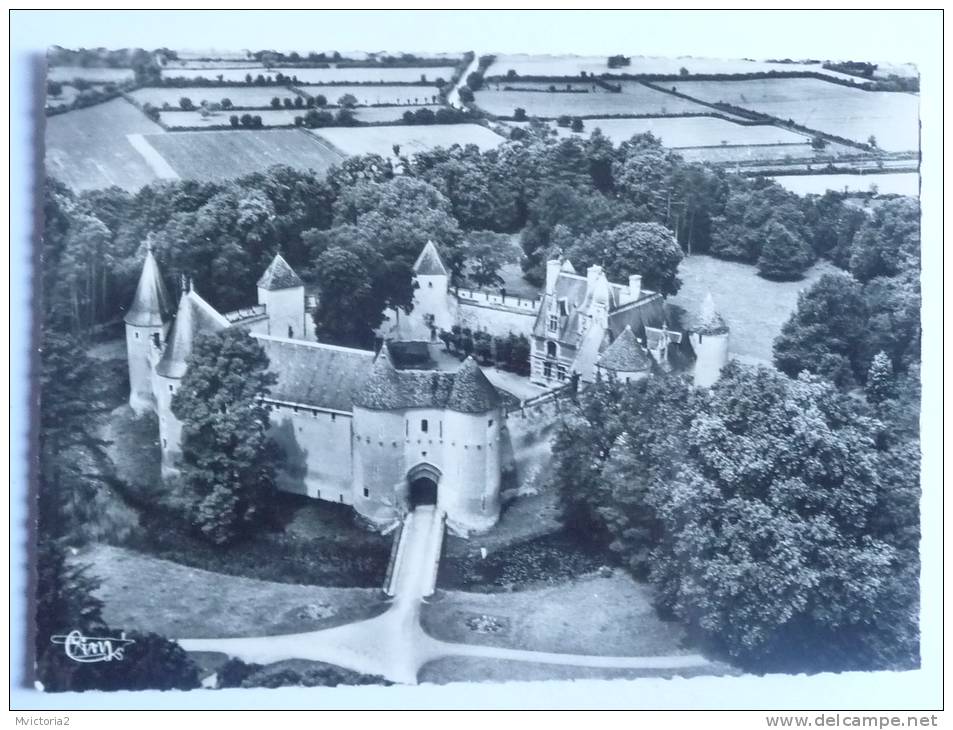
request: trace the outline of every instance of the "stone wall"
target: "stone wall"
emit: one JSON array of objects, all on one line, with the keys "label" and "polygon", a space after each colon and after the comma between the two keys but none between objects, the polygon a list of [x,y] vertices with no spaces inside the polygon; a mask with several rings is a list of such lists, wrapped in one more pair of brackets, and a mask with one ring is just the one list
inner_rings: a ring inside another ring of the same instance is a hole
[{"label": "stone wall", "polygon": [[461,327],[465,327],[475,331],[485,331],[494,336],[505,336],[511,333],[524,335],[530,338],[536,318],[536,311],[529,309],[519,309],[460,298],[458,302],[457,313],[457,322]]}]

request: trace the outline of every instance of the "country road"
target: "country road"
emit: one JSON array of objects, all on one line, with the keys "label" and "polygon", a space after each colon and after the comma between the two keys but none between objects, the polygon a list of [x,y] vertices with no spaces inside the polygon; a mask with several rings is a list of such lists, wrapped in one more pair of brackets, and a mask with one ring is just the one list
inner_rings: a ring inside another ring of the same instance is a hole
[{"label": "country road", "polygon": [[463,110],[466,108],[459,96],[459,88],[466,83],[467,76],[478,69],[480,54],[474,52],[474,57],[472,62],[471,62],[447,96],[447,101],[450,106]]}]

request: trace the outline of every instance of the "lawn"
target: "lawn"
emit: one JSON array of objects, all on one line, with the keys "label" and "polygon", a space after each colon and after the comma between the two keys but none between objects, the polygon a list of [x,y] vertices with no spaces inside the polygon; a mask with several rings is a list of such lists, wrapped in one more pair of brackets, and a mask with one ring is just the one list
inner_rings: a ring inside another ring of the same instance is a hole
[{"label": "lawn", "polygon": [[340,153],[322,140],[301,130],[252,130],[185,132],[146,136],[147,140],[180,177],[208,181],[224,180],[264,170],[273,165],[282,164],[301,170],[313,170],[321,175],[332,165],[344,158]]},{"label": "lawn", "polygon": [[854,174],[831,174],[779,176],[773,179],[782,186],[800,195],[814,194],[821,195],[828,190],[855,192],[869,192],[874,185],[880,194],[894,194],[912,196],[919,196],[920,175],[914,171],[907,173],[888,173],[860,175]]},{"label": "lawn", "polygon": [[[703,666],[669,670],[651,669],[609,669],[521,662],[490,658],[466,657],[446,657],[426,664],[418,674],[419,683],[445,684],[459,682],[522,682],[556,680],[602,680],[623,679],[689,677],[736,674],[729,666],[719,663]],[[532,707],[533,703],[529,701],[525,707]]]},{"label": "lawn", "polygon": [[771,362],[773,342],[796,306],[799,291],[807,288],[822,275],[836,270],[832,264],[823,261],[815,264],[801,281],[789,282],[773,282],[761,278],[753,265],[725,261],[702,254],[684,258],[679,268],[679,276],[683,282],[679,293],[668,301],[691,312],[699,306],[707,292],[711,292],[717,307],[731,328],[729,346],[732,353],[747,361]]},{"label": "lawn", "polygon": [[400,144],[402,156],[439,147],[449,147],[455,144],[475,144],[482,150],[493,149],[505,140],[483,126],[472,124],[450,124],[446,125],[407,126],[401,125],[381,127],[326,128],[309,131],[317,138],[325,141],[346,155],[378,154],[389,157],[393,155],[393,144]]},{"label": "lawn", "polygon": [[154,140],[165,136],[161,127],[148,119],[134,106],[121,97],[104,103],[46,118],[46,150],[45,163],[48,174],[62,181],[77,191],[106,188],[114,184],[132,192],[157,179],[157,174],[129,140],[128,135],[147,135]]},{"label": "lawn", "polygon": [[697,648],[690,644],[680,623],[660,620],[653,604],[653,591],[648,584],[638,582],[619,570],[610,570],[566,581],[552,587],[505,593],[469,593],[454,591],[440,591],[422,606],[422,624],[425,630],[436,638],[452,642],[490,645],[534,651],[601,655],[656,656],[697,653]]},{"label": "lawn", "polygon": [[234,107],[270,108],[272,98],[277,97],[282,100],[289,98],[293,100],[301,95],[282,87],[185,87],[181,88],[161,87],[150,87],[138,89],[130,93],[140,103],[148,103],[160,108],[166,103],[178,110],[180,98],[189,98],[195,106],[199,106],[203,100],[213,103],[220,103],[223,98],[229,99]]},{"label": "lawn", "polygon": [[104,603],[104,620],[116,630],[152,631],[172,638],[211,638],[270,635],[315,630],[375,616],[387,609],[379,589],[367,588],[330,588],[255,580],[195,569],[126,549],[103,545],[97,545],[74,556],[76,562],[91,565],[90,573],[103,581],[96,594]]},{"label": "lawn", "polygon": [[808,78],[725,81],[679,81],[676,86],[679,92],[710,103],[723,102],[785,120],[790,119],[809,128],[863,142],[873,135],[882,149],[893,151],[914,151],[919,149],[918,98],[915,94],[896,92],[871,92]]},{"label": "lawn", "polygon": [[213,69],[191,68],[167,68],[162,71],[162,78],[182,78],[191,79],[198,78],[217,79],[220,74],[225,82],[244,82],[247,74],[251,74],[255,79],[259,74],[270,80],[280,73],[287,77],[296,76],[299,82],[303,84],[366,83],[372,84],[401,83],[425,83],[434,84],[437,79],[450,80],[455,70],[451,65],[444,67],[416,67],[318,68],[288,67],[267,70],[256,68],[217,68]]},{"label": "lawn", "polygon": [[439,102],[438,89],[432,86],[378,85],[345,85],[339,86],[299,85],[295,87],[307,95],[314,96],[323,95],[331,105],[336,105],[343,95],[349,94],[355,97],[359,106],[371,106],[379,104],[429,104]]},{"label": "lawn", "polygon": [[52,66],[47,69],[47,80],[52,81],[68,82],[78,78],[97,83],[120,82],[133,79],[135,74],[131,68],[86,67],[77,66]]},{"label": "lawn", "polygon": [[499,116],[512,116],[516,107],[523,108],[529,116],[554,118],[564,114],[573,115],[615,115],[704,113],[710,110],[702,105],[656,90],[637,82],[622,81],[622,93],[612,93],[602,89],[588,93],[561,93],[518,91],[490,90],[477,91],[475,97],[477,106],[491,114]]}]

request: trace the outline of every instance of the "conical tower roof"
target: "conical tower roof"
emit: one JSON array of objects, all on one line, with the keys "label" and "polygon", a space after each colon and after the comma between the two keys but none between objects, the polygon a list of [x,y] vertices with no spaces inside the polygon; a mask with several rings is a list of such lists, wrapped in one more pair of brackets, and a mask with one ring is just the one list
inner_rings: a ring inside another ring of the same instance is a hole
[{"label": "conical tower roof", "polygon": [[500,396],[472,357],[468,357],[454,375],[453,386],[447,404],[450,409],[466,413],[484,413],[498,407],[500,403]]},{"label": "conical tower roof", "polygon": [[617,372],[639,372],[651,370],[651,359],[648,353],[638,341],[630,325],[627,325],[621,334],[602,353],[597,362],[600,367]]},{"label": "conical tower roof", "polygon": [[370,369],[369,374],[361,390],[356,394],[355,404],[364,407],[377,410],[400,408],[405,406],[401,391],[400,378],[385,342],[382,346]]},{"label": "conical tower roof", "polygon": [[229,326],[229,322],[193,290],[189,290],[182,295],[173,327],[165,349],[156,368],[158,374],[166,377],[179,379],[184,376],[187,369],[187,362],[192,352],[195,338],[199,333],[221,331]]},{"label": "conical tower roof", "polygon": [[710,292],[708,292],[696,316],[691,320],[689,330],[698,334],[705,335],[719,335],[729,333],[729,328],[726,322],[722,316],[717,310],[714,300]]},{"label": "conical tower roof", "polygon": [[420,275],[440,275],[447,276],[448,273],[433,241],[428,240],[415,263],[413,269],[414,273]]},{"label": "conical tower roof", "polygon": [[303,286],[303,282],[292,268],[281,255],[277,252],[274,258],[260,279],[257,284],[258,288],[269,290],[276,290],[292,288]]},{"label": "conical tower roof", "polygon": [[167,322],[172,312],[172,303],[161,276],[158,265],[152,252],[151,247],[147,247],[145,258],[134,298],[124,318],[125,322],[130,325],[144,327],[160,326]]}]

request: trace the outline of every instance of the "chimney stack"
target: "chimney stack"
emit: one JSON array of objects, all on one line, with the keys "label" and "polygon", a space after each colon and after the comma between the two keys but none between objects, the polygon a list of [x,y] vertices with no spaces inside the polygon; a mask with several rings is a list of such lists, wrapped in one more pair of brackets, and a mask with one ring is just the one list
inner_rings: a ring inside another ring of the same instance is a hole
[{"label": "chimney stack", "polygon": [[546,294],[552,295],[555,291],[556,281],[560,271],[561,265],[561,261],[558,259],[549,259],[546,264],[546,278],[545,280]]},{"label": "chimney stack", "polygon": [[599,265],[590,265],[587,270],[587,282],[590,286],[602,275],[603,271],[602,267]]},{"label": "chimney stack", "polygon": [[629,297],[631,301],[636,301],[640,297],[642,277],[641,275],[629,275]]}]

